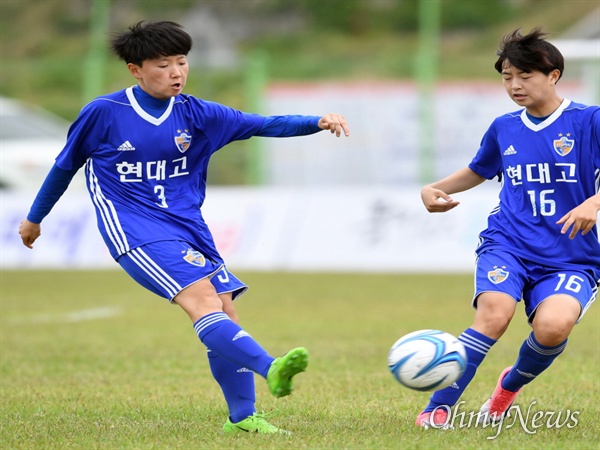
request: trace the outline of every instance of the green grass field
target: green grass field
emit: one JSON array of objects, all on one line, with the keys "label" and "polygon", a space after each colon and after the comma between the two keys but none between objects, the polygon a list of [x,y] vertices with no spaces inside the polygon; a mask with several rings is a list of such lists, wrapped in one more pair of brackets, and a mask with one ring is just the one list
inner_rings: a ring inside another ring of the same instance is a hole
[{"label": "green grass field", "polygon": [[[469,303],[472,292],[472,275],[392,275],[237,273],[252,289],[236,304],[244,327],[274,356],[294,346],[306,346],[310,353],[309,370],[296,378],[294,395],[279,400],[270,396],[263,380],[257,377],[258,409],[274,413],[270,421],[293,432],[292,436],[224,435],[221,430],[227,414],[220,391],[209,372],[204,350],[184,312],[139,287],[120,271],[76,272],[3,271],[1,279],[1,449],[297,449],[477,449],[481,448],[578,449],[598,448],[600,440],[600,315],[598,305],[593,306],[571,337],[566,351],[546,373],[524,389],[517,402],[538,412],[578,411],[576,426],[529,427],[528,432],[518,423],[493,438],[497,430],[467,427],[449,431],[418,429],[413,424],[416,415],[428,400],[428,393],[414,392],[400,386],[387,371],[386,357],[389,347],[401,335],[421,328],[439,328],[457,335],[471,323],[473,313]],[[529,332],[521,306],[509,330],[490,354],[463,397],[465,411],[477,410],[493,389],[500,371],[515,360],[519,345]]]}]

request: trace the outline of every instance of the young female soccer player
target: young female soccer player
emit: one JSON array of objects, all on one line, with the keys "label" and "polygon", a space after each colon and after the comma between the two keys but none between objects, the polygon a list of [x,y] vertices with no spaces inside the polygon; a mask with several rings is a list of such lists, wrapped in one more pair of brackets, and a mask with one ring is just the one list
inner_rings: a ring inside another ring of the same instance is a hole
[{"label": "young female soccer player", "polygon": [[253,136],[282,137],[307,135],[326,129],[337,136],[350,134],[346,121],[338,113],[321,116],[263,116],[241,112],[225,106],[183,94],[189,69],[187,57],[192,45],[191,37],[176,22],[139,22],[112,40],[112,49],[126,64],[137,85],[95,99],[85,106],[69,131],[66,144],[42,186],[26,219],[22,221],[19,230],[24,245],[30,247],[41,234],[40,223],[67,188],[74,174],[84,165],[88,189],[96,211],[99,230],[113,257],[132,278],[144,287],[178,305],[187,313],[199,338],[208,349],[208,357],[212,374],[221,387],[229,409],[229,417],[224,426],[225,432],[279,433],[279,429],[266,421],[255,409],[254,372],[264,377],[272,394],[278,397],[289,395],[292,390],[292,377],[306,369],[308,361],[307,349],[297,348],[278,358],[271,357],[239,324],[233,301],[248,288],[227,269],[202,216],[201,208],[205,197],[208,163],[212,154],[232,141],[247,139]]},{"label": "young female soccer player", "polygon": [[523,343],[514,365],[503,370],[490,399],[482,406],[479,417],[485,421],[502,419],[522,388],[546,370],[564,350],[573,327],[581,319],[596,297],[600,278],[600,247],[596,225],[600,204],[600,107],[576,103],[558,95],[556,85],[563,73],[564,60],[558,49],[544,39],[545,34],[538,27],[525,36],[516,30],[502,38],[495,67],[510,98],[524,109],[498,117],[484,135],[480,149],[468,166],[443,179],[422,188],[421,197],[428,212],[446,212],[460,204],[449,195],[473,188],[487,179],[498,177],[502,180],[498,206],[489,214],[487,227],[480,235],[477,257],[473,305],[476,309],[474,322],[458,337],[466,347],[469,363],[465,374],[452,386],[435,392],[423,412],[417,416],[416,426],[448,427],[451,407],[455,405],[488,352],[506,330],[515,312],[517,303],[523,300],[532,331]]}]

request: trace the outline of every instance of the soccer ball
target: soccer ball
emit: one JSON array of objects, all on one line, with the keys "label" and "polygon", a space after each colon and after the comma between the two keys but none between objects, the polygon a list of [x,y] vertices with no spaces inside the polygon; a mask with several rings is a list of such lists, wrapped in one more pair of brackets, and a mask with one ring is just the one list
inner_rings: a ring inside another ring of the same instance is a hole
[{"label": "soccer ball", "polygon": [[391,372],[398,382],[408,388],[420,391],[427,391],[441,389],[450,385],[461,377],[467,367],[467,358],[464,346],[457,338],[450,334],[439,330],[421,330],[407,334],[396,341],[391,348],[388,357],[388,365]]}]

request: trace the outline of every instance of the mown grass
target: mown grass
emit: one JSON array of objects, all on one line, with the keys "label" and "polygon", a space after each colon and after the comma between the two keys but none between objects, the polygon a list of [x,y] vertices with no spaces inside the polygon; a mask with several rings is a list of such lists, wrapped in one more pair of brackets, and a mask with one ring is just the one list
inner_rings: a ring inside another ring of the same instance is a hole
[{"label": "mown grass", "polygon": [[[598,448],[600,415],[598,404],[600,388],[600,315],[595,304],[574,331],[567,349],[552,368],[524,390],[518,399],[524,410],[531,406],[533,411],[578,411],[576,426],[524,428],[517,423],[491,440],[498,430],[467,427],[450,432],[416,429],[413,419],[427,401],[428,394],[410,391],[397,384],[386,369],[388,347],[401,335],[420,328],[440,328],[458,335],[471,322],[471,275],[238,273],[252,288],[236,305],[244,326],[271,354],[278,355],[297,345],[307,346],[311,355],[309,370],[297,378],[294,395],[278,400],[270,396],[263,380],[257,377],[258,408],[273,414],[270,421],[294,432],[291,436],[224,435],[220,429],[228,415],[221,394],[209,371],[203,346],[199,343],[185,314],[139,287],[120,271],[74,272],[3,271],[1,279],[0,379],[1,399],[0,447],[4,449],[218,449],[226,448],[397,449],[481,448],[580,449]],[[496,345],[463,398],[462,411],[476,411],[493,389],[499,371],[514,361],[518,347],[529,331],[521,309],[503,339]]]}]

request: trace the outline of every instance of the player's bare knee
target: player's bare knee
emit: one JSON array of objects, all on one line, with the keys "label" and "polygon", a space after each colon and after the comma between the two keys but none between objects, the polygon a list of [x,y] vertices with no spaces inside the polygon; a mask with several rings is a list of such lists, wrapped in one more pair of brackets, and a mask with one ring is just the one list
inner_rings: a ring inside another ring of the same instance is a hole
[{"label": "player's bare knee", "polygon": [[472,328],[485,335],[496,340],[502,336],[508,327],[512,318],[512,314],[508,313],[507,311],[500,308],[486,308],[484,309],[479,309],[476,313]]},{"label": "player's bare knee", "polygon": [[570,334],[574,325],[574,322],[566,318],[562,318],[551,320],[545,317],[535,317],[533,323],[533,330],[536,340],[541,344],[547,346],[555,346],[560,344],[566,340]]},{"label": "player's bare knee", "polygon": [[221,300],[214,290],[203,288],[199,282],[181,291],[172,301],[177,304],[185,311],[193,322],[198,320],[208,314],[215,312],[223,311],[223,304]]},{"label": "player's bare knee", "polygon": [[569,336],[581,313],[581,306],[574,298],[567,296],[551,296],[540,305],[532,319],[532,325],[535,337],[541,345],[554,346],[560,344]]},{"label": "player's bare knee", "polygon": [[478,306],[472,328],[493,339],[497,339],[503,335],[510,323],[514,314],[515,308],[515,302],[509,296],[503,296],[498,299],[484,294],[478,300]]},{"label": "player's bare knee", "polygon": [[512,316],[508,316],[499,314],[489,314],[484,316],[478,316],[473,323],[472,328],[490,338],[497,340],[502,336],[508,327]]}]

